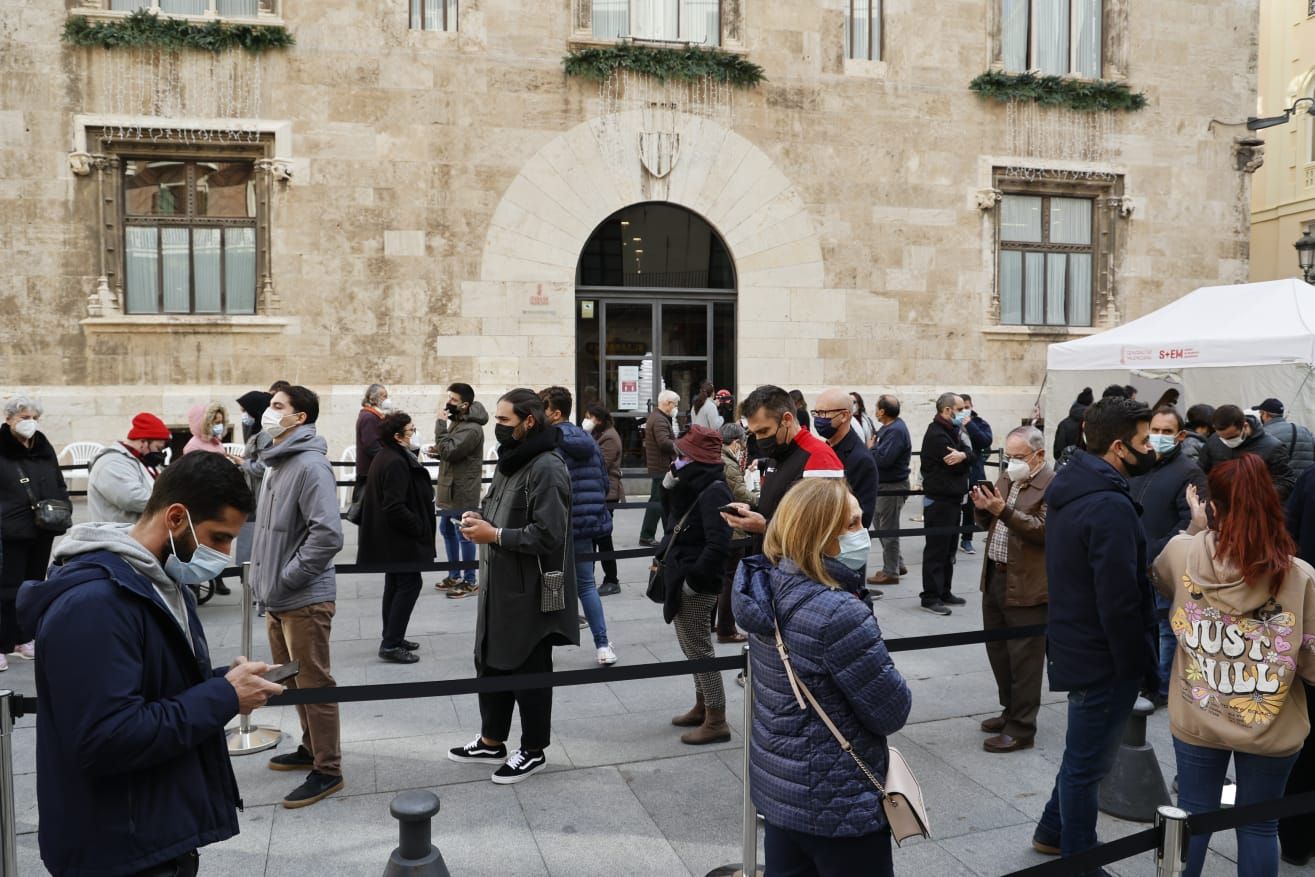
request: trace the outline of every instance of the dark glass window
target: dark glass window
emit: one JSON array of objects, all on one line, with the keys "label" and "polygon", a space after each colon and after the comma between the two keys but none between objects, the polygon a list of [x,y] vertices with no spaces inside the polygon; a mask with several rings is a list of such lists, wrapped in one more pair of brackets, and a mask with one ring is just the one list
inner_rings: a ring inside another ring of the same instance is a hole
[{"label": "dark glass window", "polygon": [[601,224],[584,248],[579,265],[579,285],[585,287],[642,287],[674,289],[735,289],[734,271],[730,256],[720,238],[707,222],[685,209],[662,203],[648,203],[626,208],[614,214]]}]

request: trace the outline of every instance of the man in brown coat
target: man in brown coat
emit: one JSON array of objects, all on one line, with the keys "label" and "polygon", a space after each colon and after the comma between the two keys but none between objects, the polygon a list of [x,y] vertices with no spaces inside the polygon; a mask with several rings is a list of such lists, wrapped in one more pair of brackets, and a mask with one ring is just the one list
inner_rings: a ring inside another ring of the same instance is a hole
[{"label": "man in brown coat", "polygon": [[[1006,468],[993,489],[976,485],[970,493],[979,525],[987,527],[987,557],[982,569],[983,619],[986,630],[1046,624],[1048,591],[1045,567],[1045,491],[1054,474],[1045,457],[1043,436],[1035,427],[1025,426],[1010,431],[1005,443]],[[983,741],[985,751],[1003,754],[1033,747],[1046,654],[1044,636],[986,642],[988,658],[997,683],[1002,715],[982,721],[981,730],[995,735]]]},{"label": "man in brown coat", "polygon": [[678,394],[667,389],[659,394],[657,406],[650,414],[643,430],[643,443],[647,472],[652,481],[649,502],[641,528],[639,541],[641,545],[651,546],[656,544],[656,528],[664,513],[666,505],[666,490],[663,486],[663,481],[676,457],[675,434],[673,420],[680,398]]}]

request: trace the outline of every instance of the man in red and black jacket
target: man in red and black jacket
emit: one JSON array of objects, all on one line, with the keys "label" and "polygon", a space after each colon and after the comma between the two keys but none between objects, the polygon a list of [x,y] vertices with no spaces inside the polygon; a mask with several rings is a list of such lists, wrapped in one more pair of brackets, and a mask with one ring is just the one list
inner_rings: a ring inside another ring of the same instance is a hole
[{"label": "man in red and black jacket", "polygon": [[[948,391],[936,399],[937,414],[924,434],[920,455],[923,490],[924,524],[928,530],[960,527],[960,504],[968,491],[974,452],[963,436],[963,425],[970,413],[962,397]],[[926,534],[923,559],[921,605],[925,611],[944,616],[951,615],[950,605],[962,605],[967,601],[951,593],[954,558],[960,535],[952,530],[946,533],[930,533]]]},{"label": "man in red and black jacket", "polygon": [[795,403],[784,389],[773,385],[757,387],[742,403],[741,414],[747,419],[749,432],[756,440],[759,454],[764,458],[758,465],[765,466],[757,512],[742,503],[733,503],[743,514],[737,516],[722,514],[728,524],[753,536],[750,554],[761,554],[763,538],[768,523],[786,492],[803,477],[844,477],[844,468],[836,454],[826,442],[802,428],[797,419]]}]

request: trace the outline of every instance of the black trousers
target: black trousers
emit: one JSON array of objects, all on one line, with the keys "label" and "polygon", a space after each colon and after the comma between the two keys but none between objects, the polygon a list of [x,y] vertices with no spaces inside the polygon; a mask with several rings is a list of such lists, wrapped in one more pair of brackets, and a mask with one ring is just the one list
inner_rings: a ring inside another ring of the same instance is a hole
[{"label": "black trousers", "polygon": [[968,532],[961,532],[957,537],[959,542],[964,543],[970,542],[975,534],[967,528],[975,528],[975,508],[970,500],[961,505],[962,513],[961,528]]},{"label": "black trousers", "polygon": [[[1315,812],[1279,819],[1278,834],[1283,855],[1299,859],[1315,854]],[[1315,735],[1308,736],[1289,777],[1284,796],[1291,796],[1315,790]],[[1302,682],[1305,686],[1308,715],[1315,721],[1315,688]]]},{"label": "black trousers", "polygon": [[848,877],[859,874],[870,875],[874,877],[894,877],[890,831],[886,827],[872,834],[855,837],[827,838],[782,828],[766,823],[764,837],[764,847],[766,872],[774,877]]},{"label": "black trousers", "polygon": [[[942,535],[928,534],[925,538],[922,569],[923,581],[922,602],[926,604],[941,600],[951,595],[951,588],[955,555],[961,537],[956,532]],[[930,505],[924,506],[924,527],[929,528],[956,528],[960,526],[960,504],[957,499],[935,498]]]},{"label": "black trousers", "polygon": [[[506,741],[510,734],[513,707],[518,705],[522,731],[520,749],[536,751],[543,750],[549,745],[550,737],[552,701],[552,688],[541,688],[492,693],[482,693],[478,695],[482,723],[481,735],[489,740]],[[546,639],[541,641],[533,648],[523,664],[514,669],[504,670],[491,667],[477,667],[479,677],[501,676],[552,671],[552,647]]]},{"label": "black trousers", "polygon": [[[615,558],[600,560],[604,574],[603,582],[619,582],[617,562]],[[594,539],[594,547],[597,552],[614,552],[613,534],[609,532],[604,536]]]},{"label": "black trousers", "polygon": [[132,877],[194,877],[198,874],[199,866],[198,852],[194,851],[182,855],[175,859],[129,876]]},{"label": "black trousers", "polygon": [[723,584],[712,618],[712,629],[721,636],[731,636],[738,633],[731,604],[731,592],[738,567],[748,551],[748,540],[744,540],[742,545],[732,544],[723,571]]},{"label": "black trousers", "polygon": [[32,640],[32,633],[21,628],[16,611],[16,599],[19,588],[26,580],[45,580],[55,534],[41,533],[32,539],[3,539],[0,545],[3,556],[0,560],[0,654],[11,653],[16,646]]},{"label": "black trousers", "polygon": [[404,573],[386,573],[384,577],[385,582],[382,603],[382,618],[383,624],[381,648],[398,648],[405,637],[406,630],[414,607],[422,587],[422,577],[420,572],[406,572]]}]

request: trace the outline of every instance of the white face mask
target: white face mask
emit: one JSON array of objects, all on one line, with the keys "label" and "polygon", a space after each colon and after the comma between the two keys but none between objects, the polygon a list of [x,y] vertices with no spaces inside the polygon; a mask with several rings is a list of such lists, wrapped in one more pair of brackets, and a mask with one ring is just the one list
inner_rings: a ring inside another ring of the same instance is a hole
[{"label": "white face mask", "polygon": [[1030,465],[1025,460],[1010,460],[1007,465],[1006,470],[1007,476],[1011,482],[1018,482],[1026,480],[1030,477],[1031,471]]},{"label": "white face mask", "polygon": [[595,421],[591,418],[584,418],[581,423],[581,427],[585,432],[592,433],[596,425]]},{"label": "white face mask", "polygon": [[385,398],[379,403],[378,407],[382,410],[388,411],[389,410],[393,410],[394,404],[391,399]]},{"label": "white face mask", "polygon": [[1238,436],[1230,439],[1225,439],[1221,437],[1221,440],[1225,446],[1231,449],[1235,449],[1241,445],[1245,439],[1244,435],[1239,434]]},{"label": "white face mask", "polygon": [[12,427],[13,432],[25,440],[30,440],[39,430],[38,422],[34,419],[20,420],[16,425]]},{"label": "white face mask", "polygon": [[225,424],[213,424],[211,428],[212,435],[217,438],[222,436],[225,431]]},{"label": "white face mask", "polygon": [[269,408],[263,414],[261,420],[262,429],[273,439],[277,439],[292,427],[286,427],[281,424],[283,416],[273,409]]},{"label": "white face mask", "polygon": [[839,553],[836,558],[849,569],[857,571],[861,570],[865,567],[868,560],[871,548],[871,535],[865,528],[842,534],[839,538]]}]

